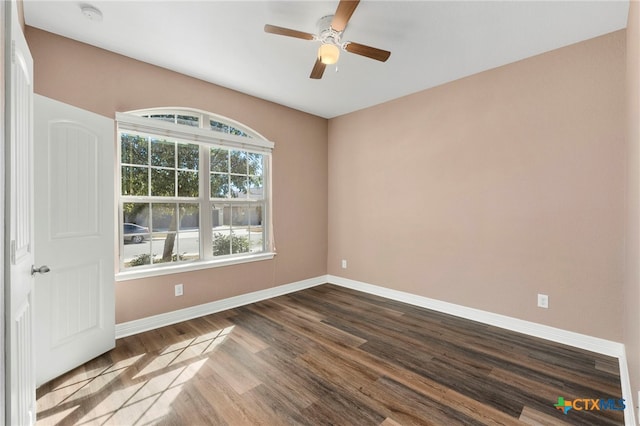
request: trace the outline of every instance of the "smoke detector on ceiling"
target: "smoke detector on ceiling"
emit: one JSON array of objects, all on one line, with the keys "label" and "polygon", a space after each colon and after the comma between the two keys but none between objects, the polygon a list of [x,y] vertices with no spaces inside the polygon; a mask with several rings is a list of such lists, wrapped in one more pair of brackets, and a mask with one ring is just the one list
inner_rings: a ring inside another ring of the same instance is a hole
[{"label": "smoke detector on ceiling", "polygon": [[102,12],[98,9],[90,5],[84,5],[80,6],[82,14],[92,21],[101,22],[103,18]]}]

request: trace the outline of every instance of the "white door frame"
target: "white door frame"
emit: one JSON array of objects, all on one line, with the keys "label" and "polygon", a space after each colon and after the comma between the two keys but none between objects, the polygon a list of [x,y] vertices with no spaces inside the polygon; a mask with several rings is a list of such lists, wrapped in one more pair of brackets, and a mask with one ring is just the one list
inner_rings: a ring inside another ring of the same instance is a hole
[{"label": "white door frame", "polygon": [[[5,360],[4,356],[5,350],[5,329],[4,312],[6,312],[5,305],[5,285],[4,252],[5,240],[4,225],[0,227],[0,240],[3,242],[0,245],[0,275],[2,279],[0,286],[0,306],[2,306],[2,313],[0,316],[0,332],[2,336],[0,340],[0,420],[5,419]],[[7,34],[8,28],[6,17],[6,12],[5,1],[0,1],[0,21],[2,24],[2,31],[0,31],[0,80],[2,80],[2,86],[0,86],[0,119],[4,126],[7,122],[5,118],[5,40],[11,36]],[[4,178],[5,160],[4,152],[5,148],[5,131],[0,132],[0,163],[3,171],[0,175],[0,187],[2,190],[0,196],[0,218],[3,224],[5,223],[5,217],[4,213],[5,207],[5,182]]]},{"label": "white door frame", "polygon": [[4,262],[4,343],[5,347],[4,390],[4,419],[7,425],[31,425],[35,423],[36,411],[34,358],[33,353],[33,256],[34,252],[33,237],[33,169],[32,152],[33,130],[33,61],[20,23],[17,1],[4,2],[5,49],[4,54],[4,108],[4,214],[3,256]]}]

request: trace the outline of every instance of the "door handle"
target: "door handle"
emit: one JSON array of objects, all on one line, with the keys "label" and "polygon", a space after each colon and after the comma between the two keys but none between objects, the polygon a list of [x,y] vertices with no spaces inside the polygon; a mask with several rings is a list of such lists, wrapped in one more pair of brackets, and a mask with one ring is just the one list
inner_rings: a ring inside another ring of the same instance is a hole
[{"label": "door handle", "polygon": [[44,274],[49,272],[50,270],[50,268],[48,266],[44,265],[38,268],[32,265],[31,272],[31,274],[32,276],[36,274],[37,273]]}]

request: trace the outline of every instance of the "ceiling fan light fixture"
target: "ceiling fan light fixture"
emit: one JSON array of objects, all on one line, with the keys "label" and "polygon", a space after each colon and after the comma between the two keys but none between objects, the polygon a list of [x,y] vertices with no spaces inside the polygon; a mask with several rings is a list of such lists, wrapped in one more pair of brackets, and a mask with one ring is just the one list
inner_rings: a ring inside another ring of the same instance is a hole
[{"label": "ceiling fan light fixture", "polygon": [[318,57],[323,64],[329,65],[334,64],[338,61],[340,52],[338,46],[331,44],[322,44],[318,51]]}]

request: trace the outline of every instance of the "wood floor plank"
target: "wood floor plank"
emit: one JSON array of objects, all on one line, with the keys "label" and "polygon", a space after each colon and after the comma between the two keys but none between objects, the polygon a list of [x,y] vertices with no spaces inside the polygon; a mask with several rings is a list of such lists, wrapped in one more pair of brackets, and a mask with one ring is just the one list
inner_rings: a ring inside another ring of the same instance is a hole
[{"label": "wood floor plank", "polygon": [[595,359],[595,369],[605,372],[609,375],[612,375],[618,377],[619,375],[619,361],[616,359]]},{"label": "wood floor plank", "polygon": [[[247,405],[243,397],[238,394],[221,378],[214,374],[210,374],[205,377],[198,377],[192,382],[190,387],[194,393],[200,394],[203,400],[202,404],[209,408],[213,409],[217,422],[209,421],[201,424],[238,425],[260,424],[263,415],[255,413],[251,406]],[[174,410],[176,416],[182,415],[184,420],[184,411]],[[174,424],[180,424],[177,420]]]},{"label": "wood floor plank", "polygon": [[570,410],[566,415],[553,407],[559,397],[621,399],[620,380],[616,359],[372,295],[332,285],[323,285],[118,340],[115,349],[37,389],[38,425],[268,425],[281,424],[320,425],[327,424],[372,425],[499,425],[533,424],[623,425],[621,410],[591,411]]},{"label": "wood floor plank", "polygon": [[216,374],[228,383],[231,388],[236,392],[241,395],[257,386],[261,385],[263,383],[252,374],[250,370],[245,367],[242,362],[240,362],[234,357],[227,354],[223,351],[221,351],[215,355],[216,366],[212,368]]},{"label": "wood floor plank", "polygon": [[565,426],[571,424],[565,422],[562,420],[540,412],[533,409],[525,406],[520,416],[519,420],[528,425],[533,426]]}]

